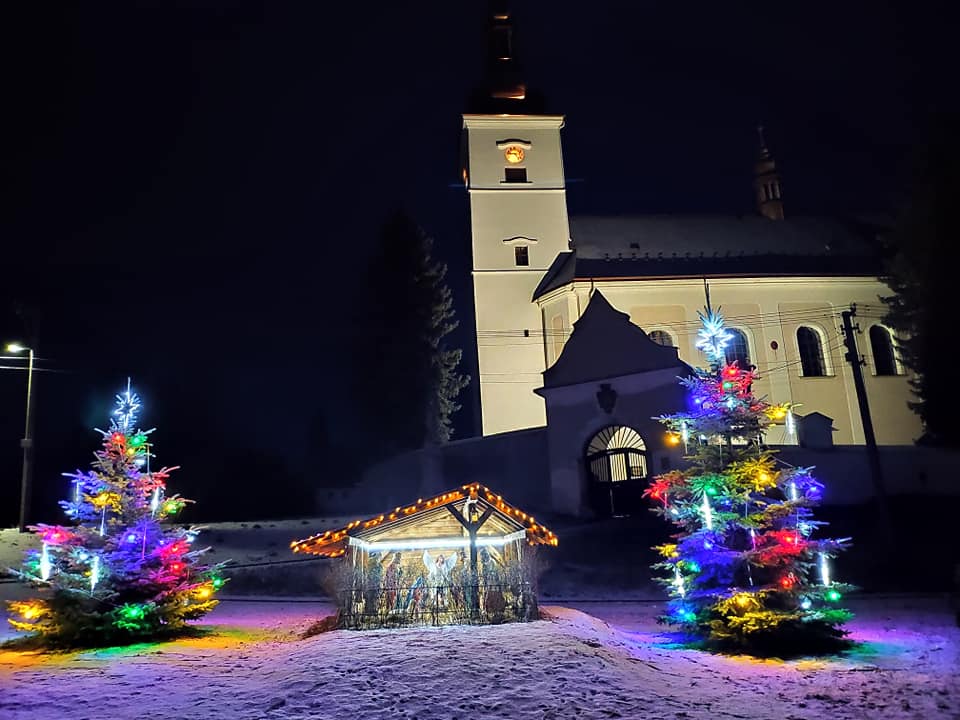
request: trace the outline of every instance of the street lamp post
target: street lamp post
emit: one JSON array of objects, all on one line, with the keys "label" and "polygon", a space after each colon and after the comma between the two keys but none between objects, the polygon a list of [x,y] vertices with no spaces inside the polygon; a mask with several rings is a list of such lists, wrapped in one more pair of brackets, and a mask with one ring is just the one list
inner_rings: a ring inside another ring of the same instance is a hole
[{"label": "street lamp post", "polygon": [[18,524],[20,533],[26,531],[27,514],[29,506],[32,474],[32,446],[33,440],[31,436],[32,392],[32,376],[34,361],[34,349],[16,343],[11,343],[6,348],[8,352],[18,353],[28,351],[28,365],[25,426],[24,436],[20,442],[23,452],[20,507]]}]

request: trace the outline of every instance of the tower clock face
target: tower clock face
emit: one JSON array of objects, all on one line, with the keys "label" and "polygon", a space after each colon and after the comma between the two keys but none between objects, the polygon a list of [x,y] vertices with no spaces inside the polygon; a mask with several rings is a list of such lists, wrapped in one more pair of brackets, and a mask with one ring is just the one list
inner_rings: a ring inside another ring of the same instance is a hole
[{"label": "tower clock face", "polygon": [[524,149],[518,146],[508,146],[504,152],[506,161],[511,164],[516,164],[522,162],[524,158]]}]

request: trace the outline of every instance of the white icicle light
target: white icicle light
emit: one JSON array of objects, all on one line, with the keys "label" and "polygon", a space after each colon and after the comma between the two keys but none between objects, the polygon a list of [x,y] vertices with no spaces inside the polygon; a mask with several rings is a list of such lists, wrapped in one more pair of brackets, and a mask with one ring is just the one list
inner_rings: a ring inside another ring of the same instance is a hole
[{"label": "white icicle light", "polygon": [[785,423],[786,429],[788,436],[793,437],[795,434],[796,429],[794,416],[791,410],[788,409]]},{"label": "white icicle light", "polygon": [[712,508],[711,508],[707,494],[704,493],[702,506],[702,510],[705,524],[708,530],[712,530],[713,526]]},{"label": "white icicle light", "polygon": [[39,565],[40,574],[42,579],[45,581],[49,579],[52,571],[52,566],[49,555],[48,547],[47,543],[43,543]]},{"label": "white icicle light", "polygon": [[675,584],[677,588],[677,591],[681,598],[685,598],[685,590],[683,578],[678,567],[675,567]]},{"label": "white icicle light", "polygon": [[155,514],[159,506],[160,498],[160,488],[156,487],[153,494],[150,504],[151,513]]},{"label": "white icicle light", "polygon": [[831,582],[828,560],[827,555],[821,552],[819,555],[819,567],[821,579],[821,584],[824,586],[829,586]]},{"label": "white icicle light", "polygon": [[790,481],[789,486],[789,496],[791,501],[797,501],[798,497],[797,487],[795,481]]},{"label": "white icicle light", "polygon": [[90,586],[92,592],[94,590],[99,578],[100,568],[100,557],[95,555],[92,560],[91,567]]}]

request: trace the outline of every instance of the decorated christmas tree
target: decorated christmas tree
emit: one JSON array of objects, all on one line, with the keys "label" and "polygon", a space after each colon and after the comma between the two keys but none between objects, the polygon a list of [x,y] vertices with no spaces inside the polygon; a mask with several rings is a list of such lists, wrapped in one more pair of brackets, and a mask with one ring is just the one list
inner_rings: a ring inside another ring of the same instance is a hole
[{"label": "decorated christmas tree", "polygon": [[762,440],[771,423],[793,424],[791,406],[769,404],[753,394],[754,371],[726,361],[725,346],[732,336],[725,329],[722,315],[709,309],[701,315],[702,325],[697,346],[706,353],[711,367],[681,381],[689,391],[689,411],[661,417],[675,443],[683,443],[689,466],[654,477],[645,494],[657,503],[655,511],[679,528],[672,541],[657,548],[663,559],[653,567],[663,573],[661,581],[672,597],[663,621],[677,625],[706,642],[709,647],[763,654],[786,654],[829,650],[840,646],[846,633],[841,627],[851,614],[837,605],[848,587],[831,579],[830,560],[846,541],[817,537],[823,523],[813,519],[812,508],[820,503],[822,487],[808,468],[791,467],[779,461]]},{"label": "decorated christmas tree", "polygon": [[16,574],[40,589],[38,598],[7,603],[14,616],[9,622],[18,630],[34,633],[33,639],[45,646],[121,644],[175,635],[187,629],[186,621],[206,614],[218,603],[214,596],[223,583],[219,567],[200,564],[199,557],[204,551],[192,548],[200,528],[171,525],[171,521],[189,501],[175,494],[166,496],[167,479],[174,468],[150,469],[152,430],[141,431],[136,423],[141,402],[128,383],[126,391],[118,396],[108,431],[98,430],[104,441],[89,471],[64,474],[73,483],[70,499],[60,503],[73,525],[36,525],[29,528],[41,537],[41,549],[29,551],[22,570]]}]

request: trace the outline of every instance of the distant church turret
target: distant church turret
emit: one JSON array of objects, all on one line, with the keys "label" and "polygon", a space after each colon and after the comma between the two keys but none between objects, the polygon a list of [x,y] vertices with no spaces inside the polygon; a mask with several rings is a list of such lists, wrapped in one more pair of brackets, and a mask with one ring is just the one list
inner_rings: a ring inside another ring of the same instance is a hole
[{"label": "distant church turret", "polygon": [[759,158],[755,164],[754,181],[754,187],[758,212],[765,217],[772,220],[784,220],[781,179],[777,171],[775,162],[766,144],[763,132],[764,128],[761,125],[758,129],[760,144]]}]

